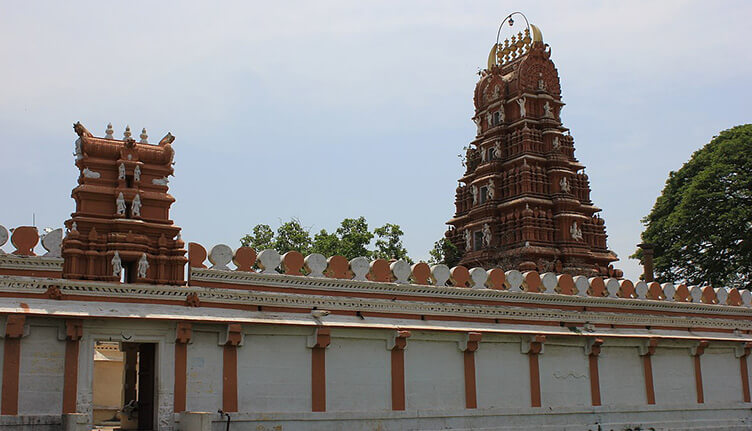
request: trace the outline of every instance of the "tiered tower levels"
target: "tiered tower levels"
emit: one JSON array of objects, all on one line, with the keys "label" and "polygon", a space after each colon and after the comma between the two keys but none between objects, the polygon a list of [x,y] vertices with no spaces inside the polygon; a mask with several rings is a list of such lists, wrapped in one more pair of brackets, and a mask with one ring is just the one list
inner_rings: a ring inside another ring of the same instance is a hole
[{"label": "tiered tower levels", "polygon": [[588,176],[584,172],[584,167],[574,156],[573,138],[562,124],[560,114],[563,105],[558,72],[550,58],[550,49],[543,41],[538,29],[532,25],[533,37],[528,32],[512,42],[513,49],[509,46],[495,45],[490,55],[488,68],[481,72],[474,94],[476,138],[467,149],[464,163],[466,170],[456,191],[456,215],[448,222],[451,226],[447,236],[463,254],[460,264],[486,267],[515,267],[521,270],[554,271],[585,275],[621,275],[610,264],[618,258],[607,247],[604,220],[596,214],[601,210],[591,202]]},{"label": "tiered tower levels", "polygon": [[138,143],[132,138],[128,128],[122,140],[115,140],[109,127],[105,138],[95,137],[78,122],[74,128],[79,137],[76,142],[76,165],[81,171],[77,185],[71,193],[76,203],[76,210],[65,224],[69,231],[63,242],[62,254],[65,259],[63,278],[117,281],[123,272],[127,282],[171,284],[184,284],[185,251],[179,228],[169,218],[169,208],[175,200],[168,192],[168,178],[173,172],[174,151],[171,145],[175,137],[168,133],[157,145],[148,144],[145,129]]}]

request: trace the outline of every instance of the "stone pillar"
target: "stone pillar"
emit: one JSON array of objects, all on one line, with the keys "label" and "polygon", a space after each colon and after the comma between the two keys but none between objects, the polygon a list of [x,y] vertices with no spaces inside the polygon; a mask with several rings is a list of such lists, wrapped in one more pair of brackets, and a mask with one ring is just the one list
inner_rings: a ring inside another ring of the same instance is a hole
[{"label": "stone pillar", "polygon": [[647,402],[649,404],[655,404],[655,396],[651,358],[656,349],[658,341],[655,337],[644,341],[639,347],[639,353],[643,360],[643,368]]},{"label": "stone pillar", "polygon": [[176,329],[175,347],[174,386],[174,412],[179,413],[185,411],[186,407],[187,385],[187,346],[192,336],[192,329],[190,323],[184,322],[179,322]]},{"label": "stone pillar", "polygon": [[468,332],[459,344],[459,348],[464,353],[464,372],[465,390],[466,408],[471,409],[477,408],[476,370],[475,365],[475,353],[478,349],[482,334],[478,332]]},{"label": "stone pillar", "polygon": [[407,339],[412,334],[408,331],[402,330],[397,330],[387,342],[387,349],[391,351],[391,394],[392,410],[405,410],[406,406],[405,385],[405,371],[404,352],[407,346]]},{"label": "stone pillar", "polygon": [[643,253],[642,262],[644,268],[644,272],[643,276],[645,282],[650,282],[654,281],[654,267],[653,263],[654,251],[654,246],[651,244],[645,243],[641,243],[637,245],[642,249]]},{"label": "stone pillar", "polygon": [[242,326],[239,324],[229,324],[227,328],[227,334],[223,354],[223,405],[222,410],[225,412],[238,412],[238,392],[237,385],[238,381],[237,374],[237,349],[242,340]]},{"label": "stone pillar", "polygon": [[65,324],[66,330],[65,336],[66,348],[65,354],[64,377],[62,412],[64,414],[71,414],[77,412],[77,388],[80,340],[82,338],[83,328],[82,330],[83,322],[79,318],[72,320],[66,320]]},{"label": "stone pillar", "polygon": [[588,356],[589,360],[590,386],[591,390],[591,401],[593,406],[601,406],[601,398],[599,380],[599,375],[598,358],[601,350],[601,346],[603,343],[603,339],[599,338],[595,338],[586,340],[586,347],[585,351]]},{"label": "stone pillar", "polygon": [[25,315],[8,315],[6,318],[3,362],[1,405],[0,414],[5,415],[18,415],[19,382],[21,347],[21,339],[24,335]]},{"label": "stone pillar", "polygon": [[694,362],[694,373],[695,377],[696,389],[697,403],[704,404],[704,394],[702,378],[701,367],[701,357],[704,353],[705,349],[708,345],[708,341],[702,340],[693,345],[690,350],[690,354],[693,358]]},{"label": "stone pillar", "polygon": [[325,352],[331,341],[330,328],[318,327],[314,335],[308,337],[308,347],[311,348],[311,361],[312,412],[321,412],[326,411],[326,395]]},{"label": "stone pillar", "polygon": [[521,353],[529,355],[529,368],[531,399],[531,407],[540,407],[542,402],[541,397],[540,372],[539,369],[539,355],[543,353],[544,343],[546,339],[546,335],[535,335],[522,340],[521,349]]}]

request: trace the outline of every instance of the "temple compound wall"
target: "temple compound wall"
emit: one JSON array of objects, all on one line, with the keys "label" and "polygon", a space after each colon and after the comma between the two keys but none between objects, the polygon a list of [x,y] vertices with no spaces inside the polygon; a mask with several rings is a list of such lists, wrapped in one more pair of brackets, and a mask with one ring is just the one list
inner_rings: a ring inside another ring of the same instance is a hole
[{"label": "temple compound wall", "polygon": [[384,261],[287,253],[215,246],[208,253],[200,244],[190,243],[188,285],[165,285],[62,279],[59,257],[0,254],[0,362],[2,387],[0,424],[9,429],[88,429],[94,421],[95,354],[98,343],[115,343],[128,355],[129,346],[153,346],[153,394],[149,400],[139,398],[139,408],[152,412],[153,430],[224,430],[229,413],[233,430],[591,429],[749,429],[752,419],[748,373],[752,334],[752,294],[732,289],[651,283],[547,273],[508,271]]}]

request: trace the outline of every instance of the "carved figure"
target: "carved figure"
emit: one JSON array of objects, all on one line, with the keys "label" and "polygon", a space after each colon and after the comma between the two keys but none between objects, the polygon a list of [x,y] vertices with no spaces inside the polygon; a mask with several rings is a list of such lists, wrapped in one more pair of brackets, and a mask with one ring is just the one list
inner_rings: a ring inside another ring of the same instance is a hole
[{"label": "carved figure", "polygon": [[546,88],[545,81],[543,79],[539,79],[538,82],[538,90],[545,90]]},{"label": "carved figure", "polygon": [[566,193],[570,193],[571,188],[566,177],[562,177],[559,184],[560,184],[561,190],[565,192]]},{"label": "carved figure", "polygon": [[488,199],[490,200],[494,199],[495,189],[495,184],[493,179],[490,179],[489,181],[488,190],[487,195],[488,193]]},{"label": "carved figure", "polygon": [[114,133],[113,127],[111,123],[108,123],[105,133],[105,139],[109,139],[110,140],[114,139],[113,133]]},{"label": "carved figure", "polygon": [[526,115],[526,109],[525,104],[526,102],[526,98],[523,97],[516,100],[519,106],[520,112],[520,118],[524,118]]},{"label": "carved figure", "polygon": [[140,278],[146,278],[147,276],[147,272],[149,267],[149,263],[147,257],[145,253],[144,252],[139,260],[137,270],[139,279]]},{"label": "carved figure", "polygon": [[546,101],[543,108],[544,108],[544,117],[547,118],[553,118],[553,114],[551,108],[551,107],[548,101]]},{"label": "carved figure", "polygon": [[476,205],[478,202],[478,190],[476,186],[474,185],[471,186],[471,191],[473,200],[473,204]]},{"label": "carved figure", "polygon": [[138,182],[139,180],[140,182],[141,170],[140,166],[137,165],[134,170],[134,181]]},{"label": "carved figure", "polygon": [[114,255],[111,261],[112,266],[113,270],[113,277],[120,278],[121,273],[123,268],[122,267],[122,262],[120,257],[118,251],[115,251]]},{"label": "carved figure", "polygon": [[83,159],[82,145],[81,138],[77,138],[75,142],[75,150],[74,154],[76,161]]},{"label": "carved figure", "polygon": [[494,147],[494,157],[497,159],[501,159],[502,155],[501,148],[501,142],[499,141],[497,141]]},{"label": "carved figure", "polygon": [[116,200],[117,214],[123,216],[125,215],[126,210],[126,206],[123,194],[124,193],[120,192]]},{"label": "carved figure", "polygon": [[82,172],[83,176],[87,178],[97,179],[101,177],[101,173],[88,169],[89,168],[84,168]]},{"label": "carved figure", "polygon": [[553,144],[553,149],[557,149],[560,147],[559,138],[558,136],[554,136],[552,144]]},{"label": "carved figure", "polygon": [[487,223],[483,225],[482,232],[482,241],[484,246],[490,246],[492,238],[492,234],[489,226]]},{"label": "carved figure", "polygon": [[163,146],[167,144],[171,144],[175,139],[175,137],[168,132],[159,142],[158,145]]},{"label": "carved figure", "polygon": [[119,180],[122,179],[124,180],[126,176],[126,171],[124,163],[121,163],[118,168],[118,178]]},{"label": "carved figure", "polygon": [[472,119],[475,123],[477,128],[477,134],[480,135],[482,130],[481,125],[482,120],[481,119],[480,117],[476,117]]},{"label": "carved figure", "polygon": [[504,106],[503,103],[498,112],[499,114],[499,120],[500,122],[504,122],[505,120],[505,115]]},{"label": "carved figure", "polygon": [[493,125],[493,116],[490,112],[486,114],[486,117],[487,125],[490,129]]},{"label": "carved figure", "polygon": [[141,201],[140,196],[139,194],[136,194],[133,200],[132,205],[132,215],[135,216],[140,216],[140,210],[142,205]]},{"label": "carved figure", "polygon": [[80,122],[76,122],[73,126],[74,130],[80,138],[81,137],[93,137],[92,133],[87,130]]},{"label": "carved figure", "polygon": [[494,100],[500,97],[500,89],[498,85],[496,85],[493,90],[492,97]]},{"label": "carved figure", "polygon": [[487,152],[481,149],[480,153],[481,157],[481,162],[484,163],[487,161]]},{"label": "carved figure", "polygon": [[578,241],[583,239],[582,231],[581,230],[578,226],[577,222],[575,221],[570,228],[570,234],[573,239]]},{"label": "carved figure", "polygon": [[161,185],[166,186],[168,183],[169,182],[168,177],[164,176],[166,177],[152,179],[152,184],[157,185]]},{"label": "carved figure", "polygon": [[463,234],[463,235],[465,242],[466,251],[470,251],[472,248],[472,236],[469,230],[465,230]]}]

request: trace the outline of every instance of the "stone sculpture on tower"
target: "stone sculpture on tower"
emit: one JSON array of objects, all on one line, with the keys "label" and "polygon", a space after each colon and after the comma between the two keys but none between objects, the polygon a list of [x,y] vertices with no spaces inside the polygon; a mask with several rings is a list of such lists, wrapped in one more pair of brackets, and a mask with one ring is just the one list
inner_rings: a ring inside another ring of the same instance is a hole
[{"label": "stone sculpture on tower", "polygon": [[150,283],[184,285],[184,267],[186,262],[184,244],[179,235],[180,230],[169,218],[169,208],[175,200],[169,193],[166,178],[173,173],[172,161],[174,153],[171,145],[174,139],[170,133],[156,145],[148,144],[145,129],[138,144],[131,136],[128,127],[123,140],[114,140],[109,126],[105,138],[94,137],[81,123],[75,123],[74,128],[78,136],[75,146],[76,165],[82,172],[72,193],[77,206],[71,218],[65,222],[68,232],[62,243],[63,278],[109,281],[119,281],[122,272],[127,283]]},{"label": "stone sculpture on tower", "polygon": [[475,114],[473,120],[477,126],[477,136],[471,143],[465,157],[466,169],[456,193],[456,215],[447,223],[451,226],[446,235],[462,254],[461,264],[468,266],[499,267],[523,270],[553,271],[584,275],[620,275],[610,264],[618,258],[607,247],[604,220],[596,215],[600,210],[590,199],[589,181],[583,166],[574,156],[573,138],[561,123],[560,114],[563,105],[558,72],[550,58],[550,47],[543,42],[540,29],[529,24],[525,30],[492,48],[487,69],[482,71],[474,93]]}]

